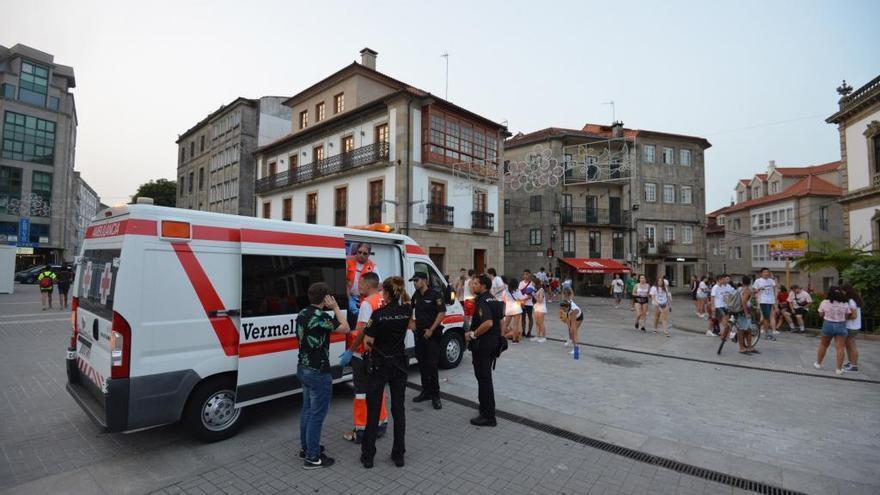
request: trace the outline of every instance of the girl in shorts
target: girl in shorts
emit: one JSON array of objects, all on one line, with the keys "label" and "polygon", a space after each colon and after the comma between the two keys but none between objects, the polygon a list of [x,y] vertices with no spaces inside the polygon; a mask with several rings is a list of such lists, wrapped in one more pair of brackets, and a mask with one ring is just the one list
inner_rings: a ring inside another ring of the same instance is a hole
[{"label": "girl in shorts", "polygon": [[502,322],[502,335],[510,340],[514,343],[519,343],[522,337],[521,324],[521,315],[523,311],[521,305],[520,301],[523,297],[521,293],[518,289],[518,282],[515,278],[509,277],[505,279],[506,286],[502,298],[505,308],[505,316]]},{"label": "girl in shorts", "polygon": [[657,334],[658,328],[658,324],[662,324],[665,336],[669,338],[668,322],[671,299],[671,295],[668,291],[662,277],[658,277],[657,281],[655,286],[651,288],[649,293],[655,308],[654,327],[653,332]]},{"label": "girl in shorts", "polygon": [[575,354],[578,346],[578,332],[583,320],[583,312],[576,304],[573,299],[573,292],[571,288],[565,288],[562,292],[562,300],[560,303],[560,318],[567,326],[569,338],[565,345],[573,347],[569,354]]},{"label": "girl in shorts", "polygon": [[647,321],[648,303],[648,299],[651,287],[647,282],[645,275],[640,275],[638,283],[634,286],[632,294],[633,295],[636,312],[635,328],[645,332],[645,326]]},{"label": "girl in shorts", "polygon": [[843,291],[837,285],[828,289],[827,298],[821,302],[819,308],[819,313],[823,320],[820,343],[817,352],[817,359],[814,365],[815,369],[820,369],[830,343],[834,339],[836,354],[836,374],[843,374],[843,367],[846,338],[848,334],[846,324],[847,319],[851,319],[852,311],[848,299]]},{"label": "girl in shorts", "polygon": [[535,288],[533,295],[535,301],[534,308],[535,323],[537,328],[537,336],[532,338],[531,341],[542,343],[546,342],[545,316],[547,311],[547,296],[543,283],[538,279],[534,279],[533,281]]}]

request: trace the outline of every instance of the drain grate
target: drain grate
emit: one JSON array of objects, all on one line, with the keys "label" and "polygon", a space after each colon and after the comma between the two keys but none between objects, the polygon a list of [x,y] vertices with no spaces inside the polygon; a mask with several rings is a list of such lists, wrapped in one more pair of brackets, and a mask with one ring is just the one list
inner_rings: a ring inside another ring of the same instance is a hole
[{"label": "drain grate", "polygon": [[[497,410],[496,417],[519,424],[557,437],[610,453],[691,476],[753,492],[770,495],[806,495],[801,492],[785,489],[757,481],[742,478],[688,464],[613,444],[543,423],[518,415],[509,412]],[[441,397],[445,400],[477,410],[479,406],[476,402],[441,391]],[[421,386],[409,381],[406,386],[415,390],[421,390]]]},{"label": "drain grate", "polygon": [[[827,375],[822,375],[805,372],[767,368],[730,363],[658,353],[603,345],[579,342],[579,345],[589,347],[608,350],[666,358],[684,361],[737,368],[752,370],[811,377],[816,378],[875,384],[880,384],[880,380],[867,379],[863,378],[848,378],[839,376]],[[547,341],[564,342],[566,340],[551,337],[547,337]]]}]

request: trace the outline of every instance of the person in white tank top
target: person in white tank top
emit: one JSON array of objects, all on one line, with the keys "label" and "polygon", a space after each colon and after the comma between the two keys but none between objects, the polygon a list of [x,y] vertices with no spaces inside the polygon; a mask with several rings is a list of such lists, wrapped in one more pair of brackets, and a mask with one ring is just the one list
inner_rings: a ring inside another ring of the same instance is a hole
[{"label": "person in white tank top", "polygon": [[666,286],[662,277],[659,277],[656,284],[650,289],[649,293],[652,299],[655,308],[654,327],[653,332],[657,333],[659,324],[662,324],[665,336],[669,338],[668,320],[671,301],[671,295]]},{"label": "person in white tank top", "polygon": [[542,343],[546,341],[545,317],[547,310],[546,293],[544,287],[546,284],[539,280],[534,280],[535,290],[533,294],[535,299],[534,310],[535,323],[537,328],[537,336],[532,338],[531,341]]},{"label": "person in white tank top", "polygon": [[635,302],[636,315],[635,326],[636,329],[640,329],[644,332],[647,321],[648,303],[648,299],[650,295],[650,291],[651,287],[648,283],[645,275],[640,275],[638,283],[633,288],[632,294]]},{"label": "person in white tank top", "polygon": [[521,317],[523,311],[520,302],[522,295],[518,288],[518,281],[513,278],[507,278],[505,290],[502,295],[502,300],[505,307],[505,316],[502,322],[502,335],[510,340],[514,343],[519,343],[522,334]]}]

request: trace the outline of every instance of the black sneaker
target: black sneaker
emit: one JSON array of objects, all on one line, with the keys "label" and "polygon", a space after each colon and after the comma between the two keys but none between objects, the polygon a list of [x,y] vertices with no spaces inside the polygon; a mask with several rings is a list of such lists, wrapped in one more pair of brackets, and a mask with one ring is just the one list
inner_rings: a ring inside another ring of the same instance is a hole
[{"label": "black sneaker", "polygon": [[402,455],[400,456],[396,456],[392,455],[391,458],[396,467],[404,467],[405,465],[404,457]]},{"label": "black sneaker", "polygon": [[470,422],[472,425],[479,426],[488,426],[493,427],[497,426],[496,419],[492,418],[486,418],[482,416],[478,416],[471,419]]},{"label": "black sneaker", "polygon": [[320,454],[317,460],[313,460],[305,459],[303,465],[303,469],[310,470],[330,467],[335,463],[335,459],[327,456],[323,454]]},{"label": "black sneaker", "polygon": [[417,403],[426,401],[431,399],[430,395],[423,392],[417,395],[418,396],[413,397],[412,402]]},{"label": "black sneaker", "polygon": [[442,409],[442,404],[439,398],[435,399],[432,399],[432,405],[435,410],[439,410]]},{"label": "black sneaker", "polygon": [[[305,450],[301,449],[299,452],[299,458],[301,459],[305,459],[306,455]],[[320,445],[320,450],[319,454],[324,454],[325,450],[325,446],[324,445]]]},{"label": "black sneaker", "polygon": [[369,469],[373,468],[374,464],[373,459],[371,458],[367,458],[363,453],[360,458],[361,463],[364,468]]},{"label": "black sneaker", "polygon": [[646,332],[646,328],[645,327],[641,327],[641,331],[644,332]]}]

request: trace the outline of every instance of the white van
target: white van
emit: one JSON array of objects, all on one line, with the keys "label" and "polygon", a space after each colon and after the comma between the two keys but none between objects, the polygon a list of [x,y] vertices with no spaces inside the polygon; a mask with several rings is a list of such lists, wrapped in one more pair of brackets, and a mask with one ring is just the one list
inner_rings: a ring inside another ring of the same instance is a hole
[{"label": "white van", "polygon": [[[299,309],[308,306],[307,289],[314,281],[327,283],[343,309],[347,308],[346,258],[358,242],[369,242],[379,277],[399,275],[409,279],[415,271],[428,272],[431,286],[448,295],[441,366],[456,367],[463,357],[463,311],[443,278],[423,249],[407,236],[359,229],[341,228],[144,205],[129,205],[101,211],[88,229],[76,270],[72,303],[73,332],[67,354],[68,390],[81,407],[106,431],[131,431],[184,420],[197,436],[210,442],[233,436],[241,426],[241,408],[301,391],[296,375],[298,344],[293,323]],[[350,370],[339,366],[339,357],[349,344],[344,335],[333,335],[330,352],[334,381],[350,380]],[[413,335],[407,335],[407,349],[412,357]]]}]

